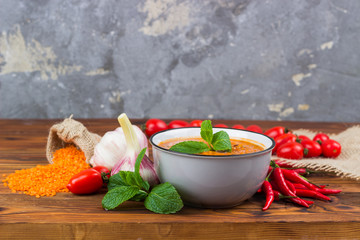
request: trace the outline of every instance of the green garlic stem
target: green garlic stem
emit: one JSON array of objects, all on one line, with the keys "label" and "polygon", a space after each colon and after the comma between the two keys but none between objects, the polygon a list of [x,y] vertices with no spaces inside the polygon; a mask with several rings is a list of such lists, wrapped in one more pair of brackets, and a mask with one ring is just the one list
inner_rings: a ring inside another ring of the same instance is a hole
[{"label": "green garlic stem", "polygon": [[127,146],[131,148],[132,147],[136,153],[139,153],[141,149],[140,148],[140,147],[137,136],[129,119],[125,113],[123,113],[118,116],[118,121],[124,132],[125,137],[127,145]]}]

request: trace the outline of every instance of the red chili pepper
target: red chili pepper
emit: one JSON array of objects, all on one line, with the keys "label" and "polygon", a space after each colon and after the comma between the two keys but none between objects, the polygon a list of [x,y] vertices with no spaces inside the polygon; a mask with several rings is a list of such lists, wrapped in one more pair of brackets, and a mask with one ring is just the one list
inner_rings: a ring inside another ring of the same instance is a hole
[{"label": "red chili pepper", "polygon": [[297,168],[293,166],[290,164],[284,162],[278,159],[273,161],[279,166],[279,167],[284,168],[290,169],[295,171],[299,173],[297,174],[303,175],[308,173],[307,169],[305,168]]},{"label": "red chili pepper", "polygon": [[290,190],[291,191],[295,194],[296,194],[296,189],[292,182],[291,182],[287,180],[285,180],[286,183]]},{"label": "red chili pepper", "polygon": [[273,190],[274,195],[274,199],[275,201],[279,201],[281,197],[282,196],[280,192],[276,190]]},{"label": "red chili pepper", "polygon": [[274,180],[270,181],[270,182],[272,186],[272,189],[277,191],[281,191],[280,190],[278,186]]},{"label": "red chili pepper", "polygon": [[325,195],[333,194],[337,194],[341,192],[343,190],[331,189],[319,188],[317,189],[316,190],[316,191]]},{"label": "red chili pepper", "polygon": [[268,209],[274,200],[274,195],[271,184],[270,183],[268,180],[265,180],[262,185],[262,190],[266,195],[266,202],[262,210],[264,211]]},{"label": "red chili pepper", "polygon": [[293,183],[294,187],[297,189],[309,189],[307,188],[302,184],[300,183]]},{"label": "red chili pepper", "polygon": [[297,168],[293,169],[290,169],[296,172],[300,175],[304,175],[308,173],[307,169],[305,168]]},{"label": "red chili pepper", "polygon": [[278,191],[273,189],[274,196],[274,200],[277,201],[279,201],[281,199],[285,199],[292,198],[292,196],[285,196]]},{"label": "red chili pepper", "polygon": [[287,185],[283,174],[282,171],[283,169],[282,169],[278,167],[274,168],[273,174],[274,180],[279,188],[280,192],[286,196],[293,196],[293,198],[290,198],[291,201],[300,205],[308,208],[309,206],[307,203],[297,196],[292,192],[291,191]]},{"label": "red chili pepper", "polygon": [[269,166],[267,175],[262,185],[261,190],[263,192],[266,194],[266,202],[263,208],[263,211],[267,210],[269,208],[272,203],[274,199],[274,195],[271,183],[270,184],[269,179],[272,173],[273,169],[271,166]]},{"label": "red chili pepper", "polygon": [[314,201],[307,200],[305,199],[301,199],[309,205],[309,206],[315,203],[314,202]]},{"label": "red chili pepper", "polygon": [[274,161],[279,167],[284,168],[292,168],[294,167],[290,164],[284,162],[278,159],[274,160]]},{"label": "red chili pepper", "polygon": [[[282,195],[279,191],[275,190],[273,190],[274,195],[274,199],[275,201],[279,201],[281,199],[288,199],[293,197],[290,196],[286,196]],[[302,200],[310,206],[310,205],[314,204],[314,202],[309,200],[303,199]]]},{"label": "red chili pepper", "polygon": [[305,180],[305,179],[296,172],[295,171],[286,169],[282,169],[282,173],[283,173],[285,178],[291,181],[296,183],[300,183],[302,184],[309,189],[314,190],[316,190],[317,187],[314,185]]},{"label": "red chili pepper", "polygon": [[303,189],[297,189],[297,195],[301,197],[309,197],[322,200],[326,201],[330,201],[331,199],[328,197],[319,192],[311,190]]}]

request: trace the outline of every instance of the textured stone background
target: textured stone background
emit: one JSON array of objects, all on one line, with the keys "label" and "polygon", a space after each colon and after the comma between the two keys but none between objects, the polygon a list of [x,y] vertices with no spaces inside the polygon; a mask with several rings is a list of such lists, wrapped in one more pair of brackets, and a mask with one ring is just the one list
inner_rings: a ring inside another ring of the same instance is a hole
[{"label": "textured stone background", "polygon": [[331,0],[246,0],[230,1],[220,0],[204,1],[182,0],[106,0],[54,1],[0,0],[0,118],[63,118],[73,114],[75,118],[112,118],[125,111],[131,118],[192,118],[281,120],[330,121],[360,121],[360,46],[360,0],[339,1]]}]

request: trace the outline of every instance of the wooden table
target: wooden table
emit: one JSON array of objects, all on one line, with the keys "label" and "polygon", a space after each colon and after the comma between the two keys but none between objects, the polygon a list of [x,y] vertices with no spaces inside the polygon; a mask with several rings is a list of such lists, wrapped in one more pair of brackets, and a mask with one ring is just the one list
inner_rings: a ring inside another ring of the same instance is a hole
[{"label": "wooden table", "polygon": [[[315,200],[315,204],[308,209],[283,202],[274,202],[270,209],[264,213],[261,209],[265,198],[261,195],[256,195],[241,205],[230,209],[202,209],[185,207],[178,213],[171,215],[161,215],[150,212],[143,207],[142,203],[134,202],[126,202],[118,211],[104,211],[101,206],[101,201],[104,193],[88,196],[77,196],[70,193],[62,193],[52,197],[37,198],[22,194],[12,193],[5,185],[0,184],[0,239],[32,239],[116,239],[183,239],[248,239],[252,238],[269,239],[360,239],[360,182],[340,178],[330,174],[318,173],[309,177],[314,183],[329,183],[331,188],[342,189],[343,193],[331,197],[333,202],[326,202]],[[0,120],[0,178],[4,178],[3,174],[10,174],[17,169],[30,168],[38,164],[48,164],[45,155],[45,149],[49,128],[60,120]],[[291,129],[303,128],[319,130],[330,133],[339,132],[354,124],[346,123],[280,122]],[[89,130],[101,135],[119,126],[116,119],[79,119]],[[214,121],[212,123],[224,123],[230,125],[237,123],[246,125],[257,124],[266,129],[281,123],[273,121]],[[132,119],[133,124],[142,124],[145,120],[137,119]]]}]

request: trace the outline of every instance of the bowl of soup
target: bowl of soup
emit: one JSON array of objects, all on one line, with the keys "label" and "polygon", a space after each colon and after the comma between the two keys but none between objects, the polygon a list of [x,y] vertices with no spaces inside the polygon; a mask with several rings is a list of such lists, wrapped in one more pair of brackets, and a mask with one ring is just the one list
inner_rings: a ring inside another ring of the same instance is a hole
[{"label": "bowl of soup", "polygon": [[183,141],[202,141],[200,134],[200,128],[194,127],[171,129],[156,133],[150,138],[155,168],[157,174],[161,182],[169,182],[176,188],[185,204],[189,206],[208,208],[229,208],[240,204],[254,195],[261,186],[266,177],[271,159],[271,152],[275,145],[273,139],[265,135],[249,131],[237,129],[219,128],[213,128],[213,132],[224,131],[229,135],[232,148],[230,152],[214,151],[210,151],[197,154],[182,153],[169,150],[172,146]]}]

